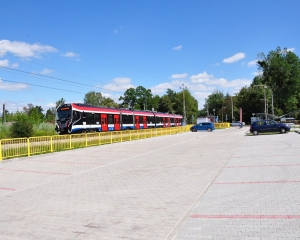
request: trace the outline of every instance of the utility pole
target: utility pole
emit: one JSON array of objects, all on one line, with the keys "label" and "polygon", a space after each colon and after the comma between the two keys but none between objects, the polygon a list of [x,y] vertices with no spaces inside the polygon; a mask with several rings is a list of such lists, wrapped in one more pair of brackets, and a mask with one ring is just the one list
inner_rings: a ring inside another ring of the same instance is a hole
[{"label": "utility pole", "polygon": [[231,95],[231,100],[232,114],[232,123],[233,121],[233,100]]},{"label": "utility pole", "polygon": [[273,92],[272,95],[272,114],[274,118],[274,111],[273,98]]},{"label": "utility pole", "polygon": [[207,117],[209,117],[209,110],[208,105],[208,101],[206,101],[207,109]]},{"label": "utility pole", "polygon": [[3,104],[3,108],[2,121],[3,125],[6,121],[6,117],[5,104]]}]

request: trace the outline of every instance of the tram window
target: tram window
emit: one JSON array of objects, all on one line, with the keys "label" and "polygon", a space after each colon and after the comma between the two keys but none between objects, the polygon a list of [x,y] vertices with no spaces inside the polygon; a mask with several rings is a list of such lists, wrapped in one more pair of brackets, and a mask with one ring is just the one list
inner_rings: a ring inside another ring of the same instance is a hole
[{"label": "tram window", "polygon": [[77,111],[73,111],[73,119],[74,121],[80,119],[80,113]]},{"label": "tram window", "polygon": [[108,124],[114,124],[113,117],[113,115],[112,114],[108,114]]},{"label": "tram window", "polygon": [[156,123],[162,123],[162,117],[156,117]]},{"label": "tram window", "polygon": [[147,123],[148,125],[151,121],[151,117],[149,116],[146,117],[147,121]]},{"label": "tram window", "polygon": [[129,115],[128,118],[128,122],[129,124],[133,124],[133,115]]},{"label": "tram window", "polygon": [[154,123],[155,121],[155,117],[154,116],[150,116],[150,123]]},{"label": "tram window", "polygon": [[99,124],[100,120],[100,115],[98,114],[94,114],[94,120],[96,124]]},{"label": "tram window", "polygon": [[174,123],[174,118],[169,118],[171,119],[171,123]]},{"label": "tram window", "polygon": [[143,123],[143,116],[139,116],[139,122],[142,123]]},{"label": "tram window", "polygon": [[127,115],[122,115],[122,122],[123,124],[127,124]]},{"label": "tram window", "polygon": [[94,117],[92,113],[86,113],[86,120],[87,124],[93,124],[94,122]]}]

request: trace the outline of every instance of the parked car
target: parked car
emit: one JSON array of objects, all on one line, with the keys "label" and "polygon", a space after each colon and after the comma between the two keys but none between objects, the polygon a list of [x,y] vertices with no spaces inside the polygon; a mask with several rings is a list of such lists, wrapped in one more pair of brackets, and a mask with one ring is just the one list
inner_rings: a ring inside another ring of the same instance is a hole
[{"label": "parked car", "polygon": [[[231,123],[230,122],[230,126],[240,126],[240,121],[235,121]],[[245,122],[242,122],[243,126],[245,125]]]},{"label": "parked car", "polygon": [[258,135],[259,133],[270,132],[274,132],[285,133],[289,131],[290,131],[290,127],[286,124],[282,123],[277,123],[276,121],[272,120],[258,120],[260,121],[255,121],[251,124],[250,128],[250,132],[254,134],[252,135]]},{"label": "parked car", "polygon": [[195,125],[190,128],[190,131],[195,132],[197,132],[199,130],[206,130],[210,132],[213,130],[215,130],[215,127],[213,123],[211,122],[201,122]]}]

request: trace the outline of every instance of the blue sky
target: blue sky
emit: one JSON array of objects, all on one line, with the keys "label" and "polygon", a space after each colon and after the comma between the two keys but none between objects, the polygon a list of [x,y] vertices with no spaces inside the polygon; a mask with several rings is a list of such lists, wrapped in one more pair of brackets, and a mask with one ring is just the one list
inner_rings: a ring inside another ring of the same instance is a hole
[{"label": "blue sky", "polygon": [[298,55],[300,40],[299,24],[300,20],[300,2],[296,0],[278,1],[280,0],[249,1],[231,0],[225,1],[183,0],[147,1],[129,0],[89,1],[27,0],[27,1],[12,0],[8,1],[0,1],[0,104],[6,103],[6,109],[12,112],[20,110],[29,103],[41,106],[46,110],[54,105],[58,99],[63,98],[68,102],[82,102],[85,94],[90,91],[101,91],[104,95],[117,101],[127,88],[141,86],[151,89],[153,94],[163,95],[168,88],[178,92],[183,83],[199,102],[199,109],[203,108],[204,99],[215,90],[234,95],[242,87],[250,84],[257,73],[256,59],[259,52],[267,53],[278,46],[287,48]]}]

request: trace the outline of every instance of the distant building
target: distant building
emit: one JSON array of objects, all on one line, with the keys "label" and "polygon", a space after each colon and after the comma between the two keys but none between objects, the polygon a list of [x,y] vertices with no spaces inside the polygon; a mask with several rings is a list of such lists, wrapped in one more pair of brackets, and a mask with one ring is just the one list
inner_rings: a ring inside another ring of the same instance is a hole
[{"label": "distant building", "polygon": [[197,117],[197,123],[204,122],[211,122],[211,119],[208,117]]}]

